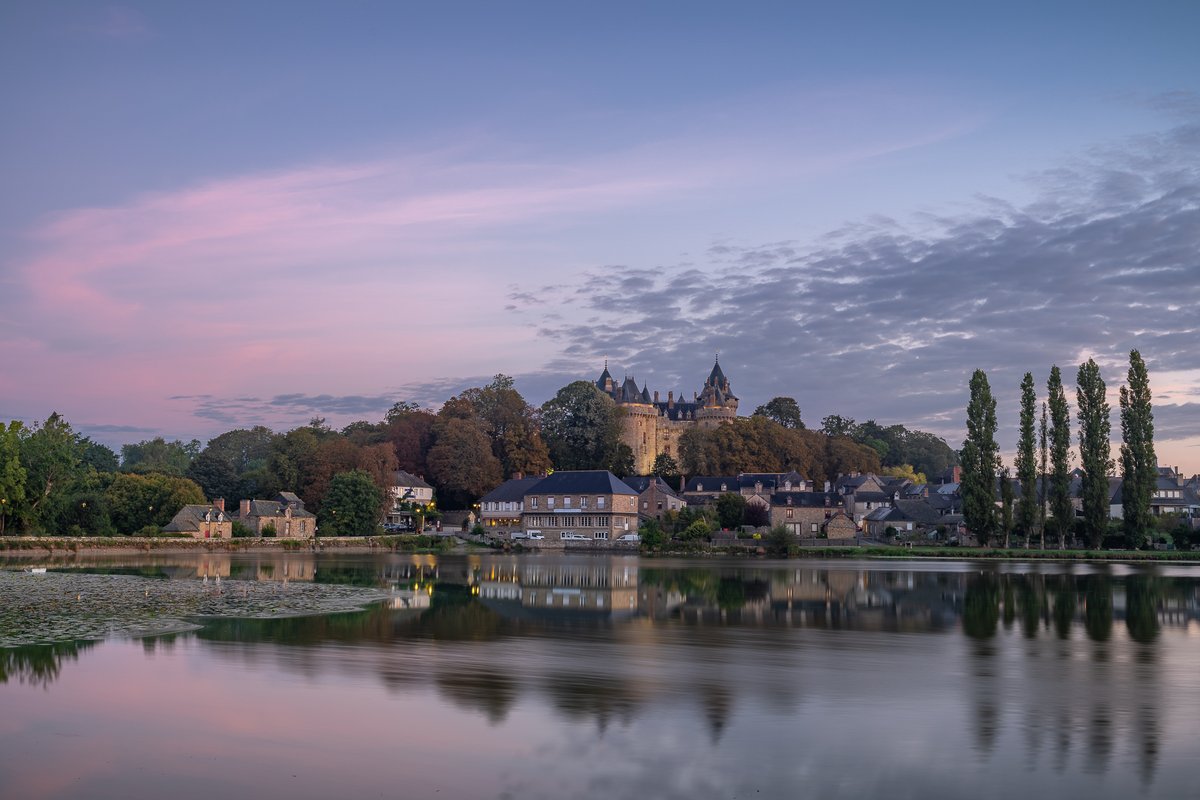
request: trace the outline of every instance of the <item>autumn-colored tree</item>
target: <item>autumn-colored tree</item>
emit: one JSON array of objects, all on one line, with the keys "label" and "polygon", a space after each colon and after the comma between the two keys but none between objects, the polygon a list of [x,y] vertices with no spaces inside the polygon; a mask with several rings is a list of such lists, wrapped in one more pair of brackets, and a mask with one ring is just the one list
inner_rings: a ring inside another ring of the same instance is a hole
[{"label": "autumn-colored tree", "polygon": [[433,432],[434,443],[427,456],[430,477],[437,491],[443,507],[465,507],[502,482],[502,466],[492,451],[491,440],[483,429],[483,424],[475,415],[469,401],[452,398],[439,413]]},{"label": "autumn-colored tree", "polygon": [[511,377],[497,373],[491,383],[484,387],[469,389],[462,393],[461,398],[471,403],[492,443],[493,453],[501,463],[504,474],[509,475],[517,473],[533,475],[544,473],[551,468],[549,450],[542,438],[535,409],[529,405],[515,388]]}]

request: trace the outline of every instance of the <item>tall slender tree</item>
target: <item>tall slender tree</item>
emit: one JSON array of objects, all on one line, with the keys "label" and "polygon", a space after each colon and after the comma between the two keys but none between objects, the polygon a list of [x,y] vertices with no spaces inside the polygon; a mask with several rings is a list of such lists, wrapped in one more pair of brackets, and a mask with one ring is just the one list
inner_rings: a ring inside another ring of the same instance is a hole
[{"label": "tall slender tree", "polygon": [[1090,547],[1095,548],[1101,546],[1109,517],[1110,499],[1107,477],[1113,465],[1110,455],[1110,408],[1106,398],[1106,387],[1095,359],[1090,359],[1080,366],[1077,376],[1077,419],[1079,427],[1079,449],[1082,472],[1081,497],[1085,531]]},{"label": "tall slender tree", "polygon": [[1157,463],[1153,443],[1153,420],[1148,373],[1139,351],[1131,350],[1127,384],[1120,388],[1121,421],[1123,442],[1121,452],[1123,482],[1122,486],[1123,524],[1128,546],[1135,548],[1141,547],[1152,524],[1150,513],[1150,502],[1157,480]]},{"label": "tall slender tree", "polygon": [[1070,414],[1058,366],[1054,365],[1051,370],[1048,385],[1048,397],[1050,417],[1049,439],[1051,472],[1049,493],[1051,514],[1054,518],[1059,541],[1059,549],[1064,548],[1067,534],[1073,529],[1074,513],[1070,490]]},{"label": "tall slender tree", "polygon": [[970,399],[967,409],[967,436],[962,449],[963,475],[962,488],[964,521],[983,545],[997,530],[995,496],[996,478],[1000,463],[998,448],[995,437],[997,427],[996,404],[985,373],[977,368],[972,376],[970,384]]},{"label": "tall slender tree", "polygon": [[1026,372],[1021,384],[1020,427],[1015,464],[1017,476],[1021,489],[1021,495],[1017,510],[1018,523],[1027,542],[1031,542],[1038,523],[1038,500],[1036,446],[1035,432],[1036,398],[1033,374]]},{"label": "tall slender tree", "polygon": [[1040,549],[1045,550],[1045,537],[1047,494],[1048,486],[1048,424],[1047,403],[1042,401],[1039,436],[1040,461],[1038,497],[1038,529]]},{"label": "tall slender tree", "polygon": [[1006,550],[1010,547],[1011,534],[1014,526],[1014,497],[1012,479],[1009,471],[1006,466],[1000,474],[1001,520],[1001,528],[1003,536],[1003,545]]}]

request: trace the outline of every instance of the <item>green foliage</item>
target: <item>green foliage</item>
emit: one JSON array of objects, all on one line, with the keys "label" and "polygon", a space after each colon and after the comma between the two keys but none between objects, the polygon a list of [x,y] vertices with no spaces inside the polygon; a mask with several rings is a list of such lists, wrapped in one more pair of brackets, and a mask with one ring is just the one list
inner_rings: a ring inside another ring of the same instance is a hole
[{"label": "green foliage", "polygon": [[381,519],[384,493],[366,471],[355,470],[334,475],[320,512],[318,524],[323,535],[336,536],[370,535],[375,533]]},{"label": "green foliage", "polygon": [[1003,539],[1003,546],[1007,549],[1010,545],[1010,539],[1014,525],[1014,493],[1012,481],[1009,471],[1006,466],[1001,472],[1000,476],[1001,520],[1000,526]]},{"label": "green foliage", "polygon": [[16,517],[24,507],[26,495],[27,470],[21,465],[21,435],[24,428],[20,422],[12,421],[6,426],[0,426],[0,535],[4,535],[9,519]]},{"label": "green foliage", "polygon": [[1074,510],[1070,494],[1070,415],[1059,369],[1055,364],[1051,370],[1048,385],[1050,424],[1049,430],[1050,484],[1049,496],[1050,510],[1056,521],[1055,528],[1059,537],[1059,549],[1065,547],[1066,537],[1073,527]]},{"label": "green foliage", "polygon": [[1110,456],[1110,409],[1106,397],[1106,388],[1098,366],[1092,358],[1080,366],[1077,376],[1077,419],[1079,426],[1079,448],[1082,471],[1081,497],[1083,513],[1084,534],[1091,548],[1100,547],[1108,523],[1110,506],[1108,475],[1114,465]]},{"label": "green foliage", "polygon": [[1120,392],[1120,408],[1123,444],[1121,450],[1123,481],[1122,492],[1124,529],[1129,547],[1137,549],[1143,545],[1147,531],[1151,528],[1150,503],[1157,480],[1157,463],[1153,441],[1153,419],[1148,372],[1139,351],[1132,349],[1126,385],[1122,386]]},{"label": "green foliage", "polygon": [[710,538],[712,533],[712,529],[709,523],[703,519],[697,519],[676,535],[680,540],[687,541],[706,540]]},{"label": "green foliage", "polygon": [[156,472],[171,475],[184,476],[193,459],[200,453],[200,444],[198,440],[192,440],[186,444],[180,441],[167,442],[162,436],[155,439],[124,445],[121,452],[122,469],[141,473]]},{"label": "green foliage", "polygon": [[251,538],[255,535],[252,529],[240,521],[236,520],[232,522],[232,538]]},{"label": "green foliage", "polygon": [[776,525],[770,529],[765,539],[765,546],[768,552],[775,555],[786,556],[792,549],[798,545],[795,535],[790,532],[785,525]]},{"label": "green foliage", "polygon": [[[277,538],[277,530],[276,525],[272,522],[268,522],[261,527],[261,536],[265,538]],[[339,534],[326,534],[329,535],[341,535]]]},{"label": "green foliage", "polygon": [[927,477],[924,473],[916,472],[914,468],[911,464],[902,464],[902,465],[890,467],[883,467],[878,474],[882,476],[892,477],[906,479],[917,485],[923,485],[927,483]]},{"label": "green foliage", "polygon": [[1021,487],[1021,495],[1016,514],[1016,523],[1025,536],[1027,541],[1031,541],[1039,522],[1038,481],[1035,434],[1036,396],[1033,375],[1028,372],[1024,375],[1021,385],[1020,417],[1018,443],[1015,462],[1016,476]]},{"label": "green foliage", "polygon": [[161,527],[167,524],[185,504],[204,504],[205,498],[199,486],[189,479],[161,474],[144,474],[123,473],[113,476],[104,493],[104,500],[113,526],[118,533],[128,533],[149,525]]},{"label": "green foliage", "polygon": [[589,381],[577,381],[559,390],[541,409],[542,432],[549,447],[551,458],[556,468],[562,470],[608,469],[613,463],[619,442],[620,426],[618,410],[614,402]]},{"label": "green foliage", "polygon": [[961,454],[963,473],[961,490],[965,523],[983,545],[998,530],[994,503],[996,478],[1000,463],[998,447],[995,438],[997,426],[996,403],[984,372],[976,369],[970,381],[970,399],[967,409],[967,435]]},{"label": "green foliage", "polygon": [[649,551],[655,551],[661,549],[666,540],[666,536],[661,526],[657,520],[653,519],[647,519],[641,523],[639,530],[639,534],[641,542],[641,549]]},{"label": "green foliage", "polygon": [[618,477],[624,478],[635,473],[635,458],[632,448],[624,442],[618,442],[614,451],[613,456],[608,468],[612,473]]},{"label": "green foliage", "polygon": [[88,437],[78,437],[77,445],[82,466],[89,467],[98,472],[115,473],[119,468],[119,460],[117,454],[110,448],[102,444],[93,441]]},{"label": "green foliage", "polygon": [[729,492],[719,496],[715,502],[718,519],[722,528],[731,530],[743,525],[746,509],[746,499],[740,494]]},{"label": "green foliage", "polygon": [[795,399],[790,397],[774,397],[765,404],[756,408],[752,415],[763,416],[775,422],[784,428],[801,429],[805,427],[801,417],[801,411]]},{"label": "green foliage", "polygon": [[36,426],[22,436],[20,444],[20,461],[26,471],[25,500],[17,512],[23,531],[52,531],[57,516],[74,480],[78,477],[80,460],[75,436],[69,424],[58,413],[52,413],[43,424]]},{"label": "green foliage", "polygon": [[674,488],[678,488],[678,480],[682,473],[678,462],[669,453],[659,453],[654,460],[650,473],[661,478]]}]

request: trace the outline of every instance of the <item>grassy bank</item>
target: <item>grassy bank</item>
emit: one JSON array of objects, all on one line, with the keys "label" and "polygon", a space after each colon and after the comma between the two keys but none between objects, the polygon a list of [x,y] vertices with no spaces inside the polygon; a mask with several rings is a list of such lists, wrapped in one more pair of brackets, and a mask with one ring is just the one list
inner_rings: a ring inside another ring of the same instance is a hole
[{"label": "grassy bank", "polygon": [[77,553],[96,552],[278,552],[333,550],[351,552],[370,552],[385,551],[431,553],[448,552],[456,547],[453,537],[422,536],[416,534],[362,537],[322,537],[314,539],[258,538],[204,539],[159,537],[0,537],[0,553],[10,555],[73,552]]}]

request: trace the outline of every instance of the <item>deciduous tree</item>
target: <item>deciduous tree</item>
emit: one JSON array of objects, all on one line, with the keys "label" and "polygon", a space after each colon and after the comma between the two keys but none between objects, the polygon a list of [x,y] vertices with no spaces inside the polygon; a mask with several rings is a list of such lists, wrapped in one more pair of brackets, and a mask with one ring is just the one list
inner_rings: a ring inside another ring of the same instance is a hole
[{"label": "deciduous tree", "polygon": [[559,390],[554,397],[543,405],[541,410],[542,432],[548,445],[552,461],[557,469],[570,470],[608,469],[613,462],[619,441],[620,427],[618,410],[614,402],[589,381],[577,381]]},{"label": "deciduous tree", "polygon": [[27,472],[20,462],[21,436],[24,428],[21,423],[14,420],[6,426],[0,425],[0,535],[4,534],[9,519],[14,518],[24,506]]},{"label": "deciduous tree", "polygon": [[336,474],[332,478],[318,517],[319,533],[328,536],[349,536],[374,534],[381,520],[384,492],[368,472],[361,470],[353,470]]},{"label": "deciduous tree", "polygon": [[752,414],[756,416],[764,416],[785,428],[794,429],[801,429],[805,427],[801,417],[801,411],[798,404],[794,398],[781,396],[773,398],[765,404],[758,406]]}]

